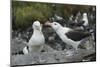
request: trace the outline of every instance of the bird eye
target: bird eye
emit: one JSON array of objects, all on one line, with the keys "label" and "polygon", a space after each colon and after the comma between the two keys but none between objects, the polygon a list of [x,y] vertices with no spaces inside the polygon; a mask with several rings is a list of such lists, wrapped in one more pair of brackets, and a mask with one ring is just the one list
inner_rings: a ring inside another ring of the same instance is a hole
[{"label": "bird eye", "polygon": [[53,25],[58,25],[56,23]]}]

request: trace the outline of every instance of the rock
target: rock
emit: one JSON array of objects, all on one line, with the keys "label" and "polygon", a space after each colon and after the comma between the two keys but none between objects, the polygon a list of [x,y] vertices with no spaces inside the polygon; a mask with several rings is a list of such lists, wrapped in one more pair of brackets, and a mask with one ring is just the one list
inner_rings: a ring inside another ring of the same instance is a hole
[{"label": "rock", "polygon": [[96,53],[95,52],[91,54],[84,57],[83,58],[82,62],[83,61],[96,61]]},{"label": "rock", "polygon": [[16,39],[12,39],[11,42],[11,54],[16,53],[23,50],[23,49],[26,45],[26,42],[20,39],[21,40]]},{"label": "rock", "polygon": [[34,53],[30,53],[26,55],[14,55],[10,58],[12,59],[11,62],[12,67],[14,65],[23,65],[34,64],[32,65],[37,64],[43,64],[50,63],[48,64],[53,63],[60,63],[67,62],[65,63],[70,62],[77,62],[82,61],[84,57],[91,54],[95,52],[95,50],[86,50],[88,51],[84,50],[76,50],[78,51],[70,50],[72,51],[69,50],[67,51],[55,51],[53,52],[54,51],[50,52]]}]

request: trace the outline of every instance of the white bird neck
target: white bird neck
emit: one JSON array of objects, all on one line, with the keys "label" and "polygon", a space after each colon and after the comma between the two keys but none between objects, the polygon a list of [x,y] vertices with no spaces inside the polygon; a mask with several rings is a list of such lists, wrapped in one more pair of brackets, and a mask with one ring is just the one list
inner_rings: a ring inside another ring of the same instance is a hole
[{"label": "white bird neck", "polygon": [[[60,28],[56,30],[56,32],[58,35],[62,35],[67,31],[63,28],[65,27],[58,27]],[[66,27],[66,29],[67,29],[67,28]]]},{"label": "white bird neck", "polygon": [[40,31],[35,29],[34,28],[33,33],[35,36],[38,35],[42,34],[41,29]]},{"label": "white bird neck", "polygon": [[88,17],[87,16],[83,16],[83,19],[88,19]]}]

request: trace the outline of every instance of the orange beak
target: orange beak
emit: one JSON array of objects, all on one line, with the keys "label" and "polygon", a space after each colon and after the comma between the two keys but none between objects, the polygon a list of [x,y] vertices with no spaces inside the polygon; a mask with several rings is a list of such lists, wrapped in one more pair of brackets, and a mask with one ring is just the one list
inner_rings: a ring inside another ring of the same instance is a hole
[{"label": "orange beak", "polygon": [[50,26],[51,28],[52,23],[49,21],[48,21],[43,25]]}]

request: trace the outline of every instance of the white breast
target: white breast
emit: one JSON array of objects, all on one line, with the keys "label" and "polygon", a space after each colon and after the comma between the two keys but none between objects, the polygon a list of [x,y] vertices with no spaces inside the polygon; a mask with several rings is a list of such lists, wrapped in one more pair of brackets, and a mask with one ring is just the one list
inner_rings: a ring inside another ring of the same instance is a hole
[{"label": "white breast", "polygon": [[88,20],[87,16],[84,16],[82,20],[86,22],[82,25],[87,26],[88,24]]},{"label": "white breast", "polygon": [[28,45],[32,46],[33,44],[33,46],[36,45],[41,45],[45,43],[45,40],[43,34],[39,33],[35,34],[34,34],[29,41]]},{"label": "white breast", "polygon": [[29,47],[29,51],[32,52],[39,52],[43,49],[43,45],[45,44],[44,34],[43,36],[42,32],[38,31],[34,31],[34,33],[29,41],[28,45]]}]

